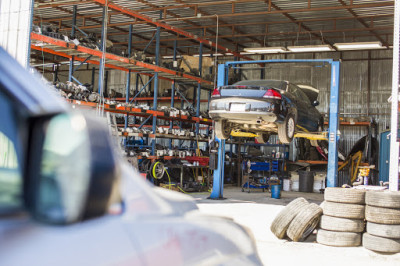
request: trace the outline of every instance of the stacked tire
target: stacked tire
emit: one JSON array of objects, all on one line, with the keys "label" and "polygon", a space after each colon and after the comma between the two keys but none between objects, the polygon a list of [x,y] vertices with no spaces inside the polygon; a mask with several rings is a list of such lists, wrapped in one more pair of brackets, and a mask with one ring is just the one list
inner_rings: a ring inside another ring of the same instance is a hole
[{"label": "stacked tire", "polygon": [[326,188],[324,197],[325,201],[322,203],[323,213],[321,219],[317,236],[317,242],[324,245],[342,247],[347,247],[360,246],[365,225],[364,221],[365,213],[365,191],[363,190],[344,188]]},{"label": "stacked tire", "polygon": [[304,241],[314,230],[318,225],[322,211],[322,209],[318,205],[313,203],[309,203],[306,199],[302,198],[297,198],[291,202],[277,215],[272,223],[270,228],[273,233],[280,239],[281,239],[287,236],[292,240],[296,242],[300,241]]},{"label": "stacked tire", "polygon": [[389,253],[396,253],[400,252],[400,192],[390,191],[368,191],[366,194],[366,214],[367,225],[366,232],[363,236],[363,246],[368,249],[378,252]]}]

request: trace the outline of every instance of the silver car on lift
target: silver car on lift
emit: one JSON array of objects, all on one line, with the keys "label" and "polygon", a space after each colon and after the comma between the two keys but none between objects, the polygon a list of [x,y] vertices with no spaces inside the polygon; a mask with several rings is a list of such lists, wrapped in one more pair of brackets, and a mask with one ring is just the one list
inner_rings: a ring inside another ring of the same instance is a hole
[{"label": "silver car on lift", "polygon": [[64,102],[45,88],[42,83],[27,72],[0,47],[0,232],[0,265],[34,265],[261,265],[251,231],[229,219],[209,216],[200,213],[193,199],[184,195],[152,186],[146,181],[141,179],[116,153],[105,124],[97,118],[70,111]]}]

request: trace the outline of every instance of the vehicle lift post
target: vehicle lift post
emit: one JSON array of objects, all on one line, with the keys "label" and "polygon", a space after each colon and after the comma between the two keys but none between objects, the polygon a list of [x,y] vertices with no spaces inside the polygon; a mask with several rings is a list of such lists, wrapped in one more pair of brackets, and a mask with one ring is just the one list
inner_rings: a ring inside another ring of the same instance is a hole
[{"label": "vehicle lift post", "polygon": [[[327,187],[337,187],[338,152],[338,126],[339,96],[340,74],[340,61],[335,61],[331,59],[276,59],[272,60],[237,61],[226,62],[218,65],[218,72],[217,87],[227,85],[228,79],[229,67],[236,65],[249,64],[281,63],[330,63],[331,69],[330,95],[329,118],[329,130],[328,134],[329,138],[328,167],[327,176]],[[209,199],[223,199],[223,185],[224,177],[225,155],[225,140],[216,139],[219,145],[218,148],[218,167],[214,170],[213,181],[213,188]]]}]

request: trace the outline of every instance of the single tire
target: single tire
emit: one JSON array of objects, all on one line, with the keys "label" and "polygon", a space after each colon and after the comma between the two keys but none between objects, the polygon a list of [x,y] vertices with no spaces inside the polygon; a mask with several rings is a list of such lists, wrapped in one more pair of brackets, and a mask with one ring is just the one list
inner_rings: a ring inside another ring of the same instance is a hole
[{"label": "single tire", "polygon": [[361,244],[362,235],[361,233],[349,232],[338,232],[319,229],[317,235],[316,239],[318,243],[325,245],[339,247],[353,247],[360,246]]},{"label": "single tire", "polygon": [[286,144],[290,143],[293,139],[295,131],[296,124],[294,115],[291,113],[289,113],[282,124],[278,124],[278,135],[279,139],[282,143]]},{"label": "single tire", "polygon": [[162,179],[162,178],[164,175],[165,171],[165,167],[163,163],[159,161],[156,161],[152,163],[150,167],[150,175],[155,179]]},{"label": "single tire", "polygon": [[364,225],[364,220],[356,219],[341,218],[324,215],[322,215],[320,223],[320,228],[331,231],[342,232],[351,232],[360,233],[364,231],[365,223]]},{"label": "single tire", "polygon": [[364,233],[363,236],[363,246],[368,249],[371,250],[379,252],[390,253],[395,253],[400,252],[400,239],[393,239],[374,236],[368,233]]},{"label": "single tire", "polygon": [[368,222],[372,222],[382,224],[394,224],[399,225],[400,223],[400,209],[396,209],[386,208],[377,207],[366,205],[365,217]]},{"label": "single tire", "polygon": [[380,224],[369,222],[367,222],[367,232],[371,235],[388,238],[399,239],[400,239],[400,225],[392,225]]},{"label": "single tire", "polygon": [[354,189],[346,188],[329,187],[325,189],[324,198],[327,201],[340,203],[361,204],[365,204],[365,190]]},{"label": "single tire", "polygon": [[298,213],[302,211],[305,207],[309,205],[308,201],[306,199],[302,198],[297,198],[291,202],[276,216],[271,225],[270,230],[280,239],[284,238],[286,234],[287,229],[292,221],[296,216]]},{"label": "single tire", "polygon": [[332,216],[337,217],[343,218],[358,219],[364,219],[365,215],[365,205],[354,204],[340,203],[325,201],[323,207],[323,211],[324,215]]},{"label": "single tire", "polygon": [[321,215],[323,211],[317,204],[311,203],[302,210],[292,221],[289,226],[287,230],[287,234],[289,238],[296,242],[305,240],[314,230],[317,226],[319,222]]},{"label": "single tire", "polygon": [[396,209],[400,209],[400,192],[398,191],[368,191],[366,194],[366,203],[371,206],[382,207]]},{"label": "single tire", "polygon": [[221,120],[223,121],[216,121],[215,124],[215,134],[218,139],[227,139],[229,138],[231,133],[231,129],[228,126],[226,120]]},{"label": "single tire", "polygon": [[256,139],[258,143],[263,144],[267,143],[270,137],[270,134],[262,133],[264,134],[260,134],[255,137],[255,139]]}]

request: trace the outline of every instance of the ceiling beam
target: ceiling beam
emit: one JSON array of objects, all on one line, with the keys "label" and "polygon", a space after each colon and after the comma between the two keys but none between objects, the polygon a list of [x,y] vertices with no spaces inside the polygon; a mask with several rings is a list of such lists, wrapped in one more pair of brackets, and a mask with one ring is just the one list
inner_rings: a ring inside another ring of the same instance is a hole
[{"label": "ceiling beam", "polygon": [[[167,14],[168,15],[176,18],[180,18],[182,17],[170,11],[166,10],[164,10],[164,16],[165,18]],[[159,7],[145,0],[136,0],[139,2],[147,5],[154,8],[158,8]],[[193,26],[199,26],[200,24],[190,21],[186,21],[186,23],[191,24]],[[206,31],[210,33],[215,35],[216,33],[216,32],[209,29],[206,29]],[[233,42],[233,41],[229,39],[226,40]],[[240,46],[243,47],[245,46]],[[178,0],[174,0],[176,1]]]},{"label": "ceiling beam", "polygon": [[[261,11],[257,12],[233,13],[222,14],[218,16],[220,17],[249,16],[259,16],[271,14],[288,13],[306,12],[321,11],[327,11],[345,9],[349,8],[353,9],[364,8],[369,8],[390,6],[394,6],[394,1],[377,1],[377,2],[365,4],[351,4],[346,6],[338,6],[318,7],[310,8],[312,7],[297,9],[277,10]],[[140,13],[162,10],[179,9],[191,7],[196,8],[203,6],[221,5],[228,4],[232,5],[232,3],[255,2],[259,0],[237,0],[235,1],[214,1],[210,2],[193,4],[177,5],[156,8],[133,10],[131,11],[142,12]],[[59,18],[46,18],[41,21],[44,22],[57,21],[67,19],[72,19],[69,17],[63,17]],[[100,14],[78,15],[77,18],[89,18],[100,17],[102,16],[101,12]],[[204,16],[200,18],[195,17],[191,17],[179,18],[179,20],[205,19],[211,16]],[[120,12],[109,12],[110,15],[120,14]],[[175,19],[164,19],[163,22],[172,21]]]},{"label": "ceiling beam", "polygon": [[[283,15],[287,18],[297,26],[303,29],[308,32],[312,32],[312,29],[302,23],[300,23],[291,15],[285,12],[281,13]],[[282,11],[282,9],[280,8],[270,0],[265,0],[265,2],[269,4],[269,8],[271,7],[275,9],[275,10]],[[331,43],[325,39],[322,35],[315,33],[311,33],[313,36],[318,37],[319,37],[322,42],[327,44],[332,45],[332,43]]]},{"label": "ceiling beam", "polygon": [[237,52],[231,49],[224,47],[220,45],[215,42],[204,39],[197,36],[189,32],[182,30],[181,29],[162,22],[157,21],[152,18],[147,16],[115,4],[111,2],[104,0],[93,0],[103,5],[107,5],[110,9],[118,11],[130,17],[132,17],[148,22],[148,24],[163,28],[168,31],[187,37],[188,39],[192,39],[202,43],[208,46],[213,47],[224,53],[226,52],[234,54],[234,55],[248,60],[252,60],[251,58],[244,56]]},{"label": "ceiling beam", "polygon": [[[332,6],[314,7],[306,8],[290,9],[278,10],[262,11],[252,12],[232,13],[220,14],[219,17],[222,18],[230,17],[251,16],[263,16],[273,14],[290,13],[309,12],[326,11],[341,10],[350,8],[354,9],[363,8],[370,8],[379,7],[394,6],[394,1],[378,1],[365,4],[354,4],[345,6],[339,5],[341,6]],[[193,19],[191,16],[186,18],[176,19],[167,19],[161,20],[164,22],[179,20],[184,20]],[[203,16],[202,18],[210,18],[210,16]]]},{"label": "ceiling beam", "polygon": [[[262,25],[286,24],[292,23],[292,21],[283,20],[279,21],[270,21],[250,22],[236,23],[224,24],[220,24],[219,27],[247,26]],[[316,22],[333,21],[333,22],[341,20],[355,20],[355,17],[351,16],[352,17],[339,17],[323,18],[307,19],[297,20],[298,23],[311,22]],[[217,27],[216,23],[211,25],[203,25],[188,27],[181,27],[181,29],[187,30],[198,29],[202,29],[215,28]],[[140,24],[144,24],[147,22],[141,21],[137,21],[135,22],[128,22],[110,23],[109,26],[126,26]],[[393,17],[393,14],[385,14],[381,15],[361,16],[358,18],[371,19],[381,18],[388,17]],[[90,26],[83,26],[79,29],[88,29],[101,28],[101,25],[92,25]],[[121,35],[125,33],[111,33],[110,36]],[[69,30],[72,28],[62,28],[65,30]]]},{"label": "ceiling beam", "polygon": [[[318,30],[314,30],[310,32],[303,31],[297,32],[299,31],[287,32],[263,32],[259,33],[239,34],[221,35],[220,38],[226,37],[227,38],[247,37],[250,36],[273,36],[294,35],[298,35],[296,34],[302,35],[312,33],[327,33],[350,32],[359,32],[375,30],[385,30],[392,31],[394,27],[390,26],[384,26],[386,27],[362,28],[358,28],[340,29]],[[189,40],[189,38],[181,37],[180,38],[176,38],[162,39],[163,42],[168,42],[178,40]],[[208,36],[205,38],[213,39],[217,36]],[[145,43],[140,41],[138,42],[132,42],[135,44]]]},{"label": "ceiling beam", "polygon": [[[358,17],[356,13],[354,12],[352,8],[347,8],[348,12],[356,18],[359,22],[361,24],[366,28],[372,27],[370,26],[372,25],[368,25],[363,19]],[[373,31],[370,31],[383,45],[388,46],[387,42],[381,38],[379,34],[372,30]],[[338,0],[340,4],[347,7],[347,4],[342,0]]]},{"label": "ceiling beam", "polygon": [[[218,26],[222,26],[228,23],[223,20],[222,20],[218,18],[217,20],[217,16],[214,15],[216,14],[210,14],[203,10],[202,10],[196,6],[197,7],[192,7],[194,6],[190,7],[189,8],[195,11],[195,16],[200,13],[200,14],[208,16],[214,16],[214,19],[217,23],[218,21]],[[234,26],[232,26],[233,28],[233,32],[236,32],[240,34],[244,34],[244,32],[238,29]],[[261,41],[259,39],[252,37],[250,37],[248,38],[254,41],[263,45]],[[173,0],[177,3],[182,4],[185,3],[181,0]],[[229,41],[233,42],[233,40],[227,39]],[[244,47],[243,45],[238,44],[239,46]],[[216,35],[216,31],[212,34]],[[205,29],[206,31],[209,29]]]}]

